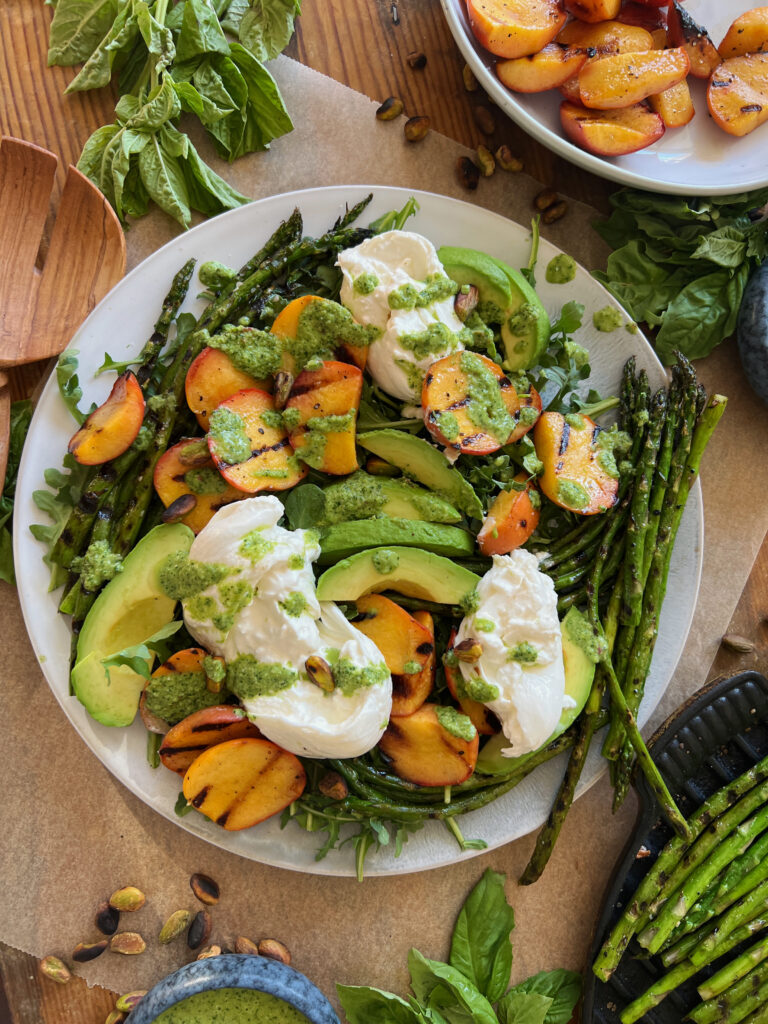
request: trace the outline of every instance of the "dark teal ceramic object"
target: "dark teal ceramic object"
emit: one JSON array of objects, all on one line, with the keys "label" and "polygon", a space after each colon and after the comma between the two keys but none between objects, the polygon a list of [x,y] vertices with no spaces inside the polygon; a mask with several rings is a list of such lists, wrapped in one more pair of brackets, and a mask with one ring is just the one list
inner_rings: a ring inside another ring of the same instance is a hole
[{"label": "dark teal ceramic object", "polygon": [[339,1020],[331,1005],[321,991],[299,972],[279,962],[260,957],[233,954],[222,955],[190,963],[160,981],[148,993],[130,1015],[131,1024],[151,1024],[159,1014],[187,997],[210,989],[233,988],[256,989],[283,1000],[306,1016],[312,1024],[339,1024]]}]

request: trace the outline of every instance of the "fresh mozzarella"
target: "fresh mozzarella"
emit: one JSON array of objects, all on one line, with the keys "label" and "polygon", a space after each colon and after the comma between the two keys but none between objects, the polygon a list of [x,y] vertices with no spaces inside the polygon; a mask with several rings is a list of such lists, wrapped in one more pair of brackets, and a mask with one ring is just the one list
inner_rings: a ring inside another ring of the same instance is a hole
[{"label": "fresh mozzarella", "polygon": [[483,577],[477,588],[477,610],[463,619],[455,642],[473,638],[482,645],[482,655],[476,663],[459,662],[464,683],[471,689],[474,681],[479,680],[496,687],[497,697],[483,701],[498,717],[511,747],[501,751],[506,756],[519,756],[535,750],[545,743],[556,727],[564,708],[574,704],[565,694],[565,677],[560,626],[557,613],[557,599],[552,580],[538,569],[538,562],[534,554],[516,549],[511,555],[495,556],[492,567]]},{"label": "fresh mozzarella", "polygon": [[[275,496],[263,496],[232,503],[221,508],[195,539],[189,552],[192,561],[230,567],[236,572],[183,603],[185,625],[194,638],[207,649],[231,662],[243,655],[251,655],[260,663],[282,665],[297,672],[296,683],[278,693],[242,700],[247,713],[267,737],[293,753],[315,757],[354,757],[374,747],[385,729],[391,707],[391,676],[381,670],[383,659],[375,644],[353,627],[334,604],[317,602],[312,564],[321,551],[314,531],[284,529],[277,525],[284,508]],[[338,687],[328,694],[310,681],[305,669],[306,660],[315,654],[327,660],[347,659],[357,668],[377,668],[379,680],[346,696]],[[212,618],[201,615],[209,598],[217,609],[226,609],[226,588],[244,583],[253,595],[234,615],[228,629],[217,628]],[[242,543],[250,537],[250,547]]]},{"label": "fresh mozzarella", "polygon": [[[413,309],[391,309],[389,303],[390,294],[405,284],[423,290],[430,276],[446,274],[431,241],[413,232],[391,231],[375,236],[339,254],[338,263],[343,275],[340,298],[358,323],[377,326],[383,333],[368,349],[367,368],[375,382],[388,393],[404,401],[420,401],[421,381],[432,362],[464,347],[459,336],[463,326],[455,313],[453,296]],[[418,360],[413,351],[402,344],[403,337],[422,333],[435,322],[443,323],[450,332],[445,347]],[[364,275],[370,275],[378,282],[367,294],[361,294],[355,287],[355,281]]]}]

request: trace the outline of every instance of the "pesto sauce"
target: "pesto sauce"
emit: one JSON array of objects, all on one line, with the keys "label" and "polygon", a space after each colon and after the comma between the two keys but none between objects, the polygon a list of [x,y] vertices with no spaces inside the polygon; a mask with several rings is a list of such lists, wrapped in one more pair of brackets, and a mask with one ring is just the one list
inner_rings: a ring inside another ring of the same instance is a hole
[{"label": "pesto sauce", "polygon": [[214,693],[208,689],[205,671],[195,672],[170,672],[151,677],[146,688],[146,706],[149,711],[172,726],[196,711],[222,703],[227,695],[222,691]]},{"label": "pesto sauce", "polygon": [[463,351],[460,357],[460,368],[467,378],[469,403],[467,407],[468,416],[473,425],[489,434],[503,444],[508,439],[515,427],[515,422],[504,402],[498,380],[478,356],[471,352]]},{"label": "pesto sauce", "polygon": [[283,429],[284,423],[282,413],[276,410],[270,409],[265,409],[260,414],[261,422],[266,426],[273,429]]},{"label": "pesto sauce", "polygon": [[480,319],[486,323],[495,323],[499,324],[503,322],[504,318],[504,312],[498,305],[488,300],[484,300],[479,302],[475,310]]},{"label": "pesto sauce", "polygon": [[203,263],[200,267],[198,273],[198,277],[203,286],[214,291],[219,291],[228,284],[234,281],[237,276],[237,271],[225,265],[218,261],[211,260]]},{"label": "pesto sauce", "polygon": [[254,595],[253,587],[245,581],[237,581],[232,583],[223,583],[218,586],[218,593],[224,610],[211,616],[212,624],[223,633],[228,633],[234,624],[235,616],[252,602]]},{"label": "pesto sauce", "polygon": [[411,675],[419,673],[422,668],[421,664],[415,660],[408,660],[403,666],[402,674],[407,675]]},{"label": "pesto sauce", "polygon": [[254,328],[236,325],[226,325],[208,340],[209,347],[222,351],[238,370],[256,379],[263,379],[277,372],[281,366],[282,344],[281,339],[276,335]]},{"label": "pesto sauce", "polygon": [[609,430],[602,430],[597,434],[596,445],[598,452],[596,460],[601,469],[609,476],[614,479],[620,479],[620,471],[617,463],[616,456],[625,454],[630,450],[632,442],[630,436],[625,432],[619,430],[615,425]]},{"label": "pesto sauce", "polygon": [[462,597],[459,603],[462,611],[467,615],[473,614],[479,608],[479,596],[476,588]]},{"label": "pesto sauce", "polygon": [[285,600],[278,602],[288,616],[297,618],[303,614],[307,606],[307,601],[305,595],[298,591],[289,593]]},{"label": "pesto sauce", "polygon": [[353,283],[353,289],[355,293],[362,295],[367,295],[372,293],[379,284],[379,279],[373,272],[364,272],[357,276]]},{"label": "pesto sauce", "polygon": [[384,575],[390,574],[396,570],[399,564],[399,557],[398,552],[386,549],[378,549],[374,551],[371,558],[373,565],[377,572]]},{"label": "pesto sauce", "polygon": [[389,677],[389,671],[384,663],[362,667],[355,665],[349,658],[340,658],[333,668],[333,677],[336,687],[346,697],[350,697],[360,690],[369,688],[375,685],[379,685]]},{"label": "pesto sauce", "polygon": [[184,476],[184,483],[194,495],[216,495],[226,492],[227,484],[218,471],[209,467],[188,470]]},{"label": "pesto sauce", "polygon": [[251,458],[252,452],[251,443],[246,428],[245,422],[240,415],[225,407],[218,407],[212,413],[209,423],[209,436],[213,439],[217,456],[230,466],[245,462]]},{"label": "pesto sauce", "polygon": [[532,327],[536,324],[538,318],[536,308],[530,303],[524,302],[508,319],[507,326],[511,334],[516,336],[527,335]]},{"label": "pesto sauce", "polygon": [[301,417],[300,409],[294,408],[286,408],[281,415],[282,423],[286,430],[291,431],[298,427]]},{"label": "pesto sauce", "polygon": [[311,467],[319,470],[323,468],[327,436],[321,431],[307,430],[294,444],[297,457]]},{"label": "pesto sauce", "polygon": [[421,361],[432,355],[436,355],[443,352],[452,351],[471,340],[471,334],[464,328],[457,332],[452,331],[449,326],[439,321],[435,321],[422,331],[402,334],[399,338],[399,344],[405,349],[412,352],[417,361]]},{"label": "pesto sauce", "polygon": [[176,600],[187,600],[232,575],[239,573],[239,569],[222,564],[193,561],[186,552],[180,551],[168,556],[159,566],[158,577],[161,589],[167,596]]},{"label": "pesto sauce", "polygon": [[601,661],[606,652],[605,642],[596,634],[588,619],[582,615],[571,616],[564,620],[569,638],[580,648],[591,661],[597,663]]},{"label": "pesto sauce", "polygon": [[396,366],[405,374],[408,387],[417,398],[421,395],[425,373],[419,367],[414,365],[408,360],[395,357],[394,361]]},{"label": "pesto sauce", "polygon": [[204,991],[188,997],[164,1011],[154,1020],[153,1024],[252,1024],[257,1021],[261,1024],[308,1024],[308,1018],[284,1001],[270,994],[250,989],[224,988]]},{"label": "pesto sauce", "polygon": [[622,315],[618,310],[611,306],[605,306],[593,314],[593,324],[598,331],[608,333],[617,329],[623,324],[623,319]]},{"label": "pesto sauce", "polygon": [[507,656],[507,661],[513,661],[521,663],[534,664],[538,659],[538,649],[533,645],[527,641],[523,641],[509,650]]},{"label": "pesto sauce", "polygon": [[590,501],[588,492],[578,483],[560,478],[557,483],[557,497],[559,502],[563,505],[569,508],[577,511],[587,507]]},{"label": "pesto sauce", "polygon": [[209,655],[205,655],[203,662],[203,670],[207,678],[214,683],[222,683],[226,677],[226,665],[222,659]]},{"label": "pesto sauce", "polygon": [[425,283],[425,288],[417,289],[412,283],[408,282],[391,291],[388,296],[388,303],[390,308],[396,310],[412,310],[416,308],[424,308],[455,295],[458,290],[458,284],[446,276],[438,274],[429,275]]},{"label": "pesto sauce", "polygon": [[345,414],[310,417],[305,424],[306,428],[311,431],[319,431],[323,433],[340,433],[347,432],[353,427],[355,418],[355,410],[351,410]]},{"label": "pesto sauce", "polygon": [[295,338],[281,338],[282,344],[294,359],[297,372],[305,368],[312,359],[332,359],[337,348],[342,345],[349,345],[353,347],[367,347],[381,335],[381,330],[373,325],[361,326],[355,322],[350,312],[343,306],[330,300],[324,300],[309,302],[299,316]]},{"label": "pesto sauce", "polygon": [[459,423],[457,417],[452,413],[447,411],[438,413],[435,418],[435,422],[438,429],[447,442],[453,442],[458,438],[460,431]]},{"label": "pesto sauce", "polygon": [[476,617],[474,621],[474,626],[478,631],[489,633],[494,632],[496,628],[496,623],[491,619]]},{"label": "pesto sauce", "polygon": [[357,471],[343,481],[329,486],[323,492],[325,500],[324,521],[330,524],[356,519],[373,518],[382,510],[386,503],[385,489],[378,480],[362,471]]},{"label": "pesto sauce", "polygon": [[476,728],[468,717],[460,712],[456,708],[445,706],[438,706],[435,711],[439,724],[448,732],[460,739],[470,742],[475,739],[477,732]]},{"label": "pesto sauce", "polygon": [[546,268],[545,276],[547,282],[552,283],[561,284],[568,283],[574,279],[576,275],[576,263],[573,258],[562,253],[550,260]]},{"label": "pesto sauce", "polygon": [[565,421],[572,429],[581,430],[586,427],[586,422],[584,417],[576,413],[569,413],[565,415]]},{"label": "pesto sauce", "polygon": [[483,703],[495,700],[500,696],[500,692],[497,686],[488,682],[479,676],[473,676],[468,681],[464,679],[463,691],[466,696],[476,701]]},{"label": "pesto sauce", "polygon": [[469,335],[466,339],[466,344],[473,349],[481,349],[488,351],[494,340],[494,335],[492,329],[488,327],[481,316],[474,310],[469,315],[464,322],[464,327]]},{"label": "pesto sauce", "polygon": [[278,663],[268,663],[260,662],[252,655],[239,655],[234,661],[230,662],[227,668],[227,683],[229,690],[242,700],[274,695],[289,688],[296,682],[298,675],[294,670]]},{"label": "pesto sauce", "polygon": [[100,588],[102,584],[114,578],[123,568],[121,557],[112,551],[107,540],[97,540],[90,543],[84,555],[72,559],[71,566],[72,573],[79,573],[82,585],[88,590],[94,591]]},{"label": "pesto sauce", "polygon": [[255,565],[259,561],[266,555],[273,551],[275,547],[275,542],[265,537],[263,529],[257,527],[244,535],[238,547],[238,553]]}]

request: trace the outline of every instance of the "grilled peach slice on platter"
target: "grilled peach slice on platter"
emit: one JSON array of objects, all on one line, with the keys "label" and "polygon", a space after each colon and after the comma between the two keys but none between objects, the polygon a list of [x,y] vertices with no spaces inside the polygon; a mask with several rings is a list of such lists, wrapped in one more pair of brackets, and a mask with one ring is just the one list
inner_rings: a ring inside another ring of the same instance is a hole
[{"label": "grilled peach slice on platter", "polygon": [[659,4],[651,4],[630,0],[623,4],[616,19],[626,24],[641,27],[652,33],[660,29],[667,30],[666,10],[669,0],[665,0]]},{"label": "grilled peach slice on platter", "polygon": [[396,717],[409,715],[416,711],[426,700],[434,686],[436,659],[434,641],[434,623],[431,613],[417,609],[412,617],[425,629],[430,633],[432,648],[424,665],[418,672],[393,676],[393,693],[391,715]]},{"label": "grilled peach slice on platter", "polygon": [[138,434],[144,418],[145,404],[143,393],[135,375],[129,370],[117,378],[106,401],[91,413],[80,428],[69,441],[68,450],[78,462],[84,465],[99,465],[117,457],[128,449]]},{"label": "grilled peach slice on platter", "polygon": [[237,393],[219,405],[212,415],[208,443],[209,450],[214,463],[225,480],[238,490],[252,494],[261,491],[277,491],[294,487],[308,472],[297,460],[271,395],[258,389],[245,389]]},{"label": "grilled peach slice on platter", "polygon": [[745,136],[768,120],[768,52],[730,58],[721,63],[713,73],[708,86],[707,99],[709,110],[715,122],[725,131],[734,136]]},{"label": "grilled peach slice on platter", "polygon": [[281,811],[301,795],[306,785],[306,775],[299,758],[266,739],[243,738],[229,740],[208,748],[194,760],[184,776],[183,792],[188,802],[207,817],[228,831],[236,831],[251,827]]},{"label": "grilled peach slice on platter", "polygon": [[496,72],[502,84],[513,91],[526,93],[539,92],[558,87],[578,72],[588,59],[587,51],[556,42],[548,44],[536,54],[509,60],[504,60],[496,62]]},{"label": "grilled peach slice on platter", "polygon": [[615,18],[621,9],[621,0],[565,0],[564,6],[567,11],[583,22],[593,23]]},{"label": "grilled peach slice on platter", "polygon": [[519,547],[530,537],[538,524],[540,515],[539,506],[532,503],[531,492],[537,491],[534,485],[523,472],[515,478],[515,482],[522,486],[521,490],[512,489],[500,492],[494,500],[489,509],[477,538],[480,551],[485,555],[506,554]]},{"label": "grilled peach slice on platter", "polygon": [[204,751],[215,745],[234,739],[261,738],[260,730],[248,720],[243,710],[233,705],[215,705],[190,714],[166,732],[159,750],[159,757],[165,767],[181,776],[185,775],[193,761]]},{"label": "grilled peach slice on platter", "polygon": [[649,102],[653,111],[661,116],[666,128],[682,127],[689,123],[695,115],[695,109],[687,81],[683,80],[675,86],[649,97]]},{"label": "grilled peach slice on platter", "polygon": [[156,492],[166,509],[185,496],[189,496],[190,510],[184,513],[179,520],[197,533],[206,525],[217,511],[226,504],[244,497],[244,493],[228,484],[215,467],[204,438],[185,438],[164,452],[156,464],[153,481]]},{"label": "grilled peach slice on platter", "polygon": [[668,35],[670,44],[674,47],[683,47],[689,59],[690,73],[695,77],[707,79],[720,62],[721,58],[706,29],[698,24],[678,1],[674,0],[668,7]]},{"label": "grilled peach slice on platter", "polygon": [[188,406],[195,415],[200,426],[206,432],[209,428],[209,419],[212,412],[219,404],[240,390],[251,388],[268,390],[268,381],[257,379],[237,368],[225,352],[211,347],[207,347],[202,350],[189,367],[185,383],[185,393]]},{"label": "grilled peach slice on platter", "polygon": [[[500,731],[500,724],[496,715],[484,704],[467,696],[463,689],[463,678],[459,667],[446,664],[444,668],[446,683],[453,698],[457,702],[462,713],[468,717],[480,735],[494,735]],[[449,650],[453,647],[456,634],[455,627],[451,633],[449,644]]]},{"label": "grilled peach slice on platter", "polygon": [[604,468],[598,437],[600,429],[588,416],[581,416],[581,427],[570,426],[563,414],[549,411],[542,414],[534,429],[534,443],[538,457],[544,465],[544,471],[538,481],[541,489],[551,501],[563,508],[585,515],[598,514],[616,504],[619,480]]},{"label": "grilled peach slice on platter", "polygon": [[628,52],[636,53],[653,50],[653,36],[644,28],[613,19],[591,24],[574,20],[568,23],[558,35],[556,42],[567,44],[572,47],[586,50],[595,49],[601,54]]},{"label": "grilled peach slice on platter", "polygon": [[374,643],[380,652],[390,672],[394,675],[404,675],[409,669],[419,673],[425,668],[434,650],[434,638],[431,632],[412,615],[393,601],[375,592],[357,599],[357,616],[352,621],[354,626]]},{"label": "grilled peach slice on platter", "polygon": [[467,0],[467,9],[470,26],[475,36],[484,47],[497,56],[508,58],[516,58],[536,53],[554,39],[567,17],[558,0]]},{"label": "grilled peach slice on platter", "polygon": [[737,17],[729,28],[718,48],[719,54],[723,59],[768,51],[768,7],[757,7]]},{"label": "grilled peach slice on platter", "polygon": [[[278,315],[271,328],[272,333],[287,339],[296,339],[299,331],[299,322],[302,314],[313,302],[326,302],[330,301],[319,296],[307,295],[292,300]],[[340,356],[351,362],[360,369],[364,369],[367,361],[367,348],[363,346],[354,346],[343,343],[338,346]],[[283,356],[283,368],[291,372],[295,372],[295,364],[292,356],[286,352]]]},{"label": "grilled peach slice on platter", "polygon": [[469,778],[475,767],[479,746],[479,737],[475,729],[473,739],[469,740],[458,737],[440,724],[436,704],[426,703],[411,715],[391,719],[387,729],[379,742],[379,748],[390,761],[391,770],[402,779],[423,786],[444,786],[457,785]]},{"label": "grilled peach slice on platter", "polygon": [[326,361],[319,370],[303,370],[293,383],[286,405],[284,418],[290,429],[290,441],[299,458],[314,468],[333,475],[346,475],[358,469],[355,445],[355,428],[363,381],[362,372],[356,365],[335,361]]},{"label": "grilled peach slice on platter", "polygon": [[669,50],[614,54],[587,63],[579,73],[579,90],[582,104],[588,108],[605,110],[629,107],[640,102],[652,94],[660,92],[677,84],[685,78],[690,66],[687,52],[681,47]]},{"label": "grilled peach slice on platter", "polygon": [[625,155],[646,148],[661,138],[665,130],[663,119],[641,103],[624,109],[600,111],[587,109],[577,104],[565,101],[560,106],[561,122],[565,132],[574,142],[590,152],[607,157]]}]

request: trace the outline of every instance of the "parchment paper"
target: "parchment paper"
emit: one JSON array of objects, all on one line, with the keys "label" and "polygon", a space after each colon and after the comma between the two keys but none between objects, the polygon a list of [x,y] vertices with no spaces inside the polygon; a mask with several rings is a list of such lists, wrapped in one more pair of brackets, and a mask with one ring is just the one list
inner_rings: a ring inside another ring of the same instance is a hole
[{"label": "parchment paper", "polygon": [[[430,957],[445,958],[455,913],[486,866],[508,873],[507,891],[516,911],[514,980],[549,966],[583,967],[594,921],[614,863],[629,834],[635,811],[633,795],[615,818],[610,815],[610,790],[604,778],[573,806],[543,880],[526,889],[514,884],[532,851],[533,836],[469,861],[457,854],[456,866],[416,875],[364,881],[301,875],[248,862],[205,844],[154,814],[117,782],[86,749],[61,712],[35,662],[13,589],[3,585],[0,742],[3,765],[3,837],[0,847],[0,939],[37,956],[53,953],[67,957],[77,942],[96,938],[93,916],[98,903],[121,885],[136,884],[149,896],[146,907],[134,915],[123,914],[122,929],[142,932],[149,950],[136,958],[107,953],[76,971],[87,980],[120,991],[146,987],[193,956],[182,941],[160,948],[155,938],[164,919],[177,908],[198,909],[187,882],[192,871],[205,871],[221,884],[222,900],[213,910],[212,943],[229,944],[238,935],[279,938],[291,949],[294,964],[332,996],[334,982],[369,984],[405,993],[407,952],[414,945]],[[435,133],[418,145],[405,144],[398,123],[377,123],[372,101],[284,57],[274,70],[298,125],[293,134],[275,143],[272,150],[219,169],[241,190],[256,197],[321,184],[364,183],[423,188],[477,202],[526,224],[539,183],[526,176],[498,173],[472,194],[461,189],[454,177],[455,160],[465,150]],[[724,346],[698,368],[708,388],[731,395],[732,401],[706,456],[703,478],[706,523],[704,573],[695,622],[681,663],[651,727],[702,684],[768,527],[768,459],[768,416],[746,385],[733,347]],[[593,213],[574,202],[568,217],[545,233],[590,268],[601,266],[607,250],[588,226]],[[174,235],[174,225],[157,213],[134,226],[128,234],[129,267]]]}]

